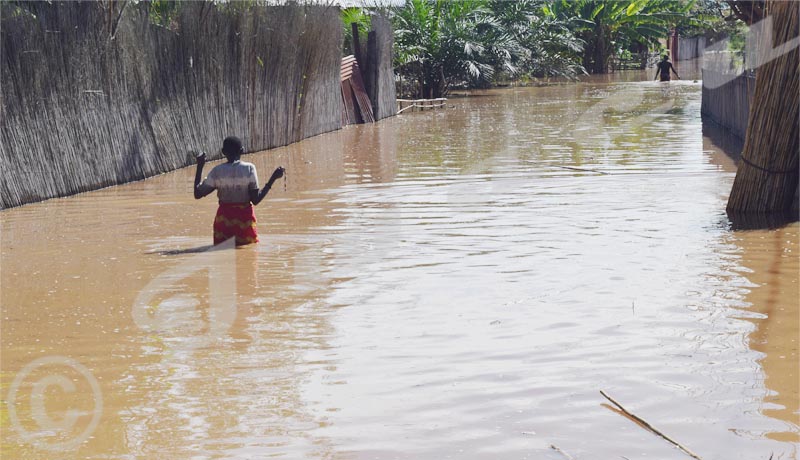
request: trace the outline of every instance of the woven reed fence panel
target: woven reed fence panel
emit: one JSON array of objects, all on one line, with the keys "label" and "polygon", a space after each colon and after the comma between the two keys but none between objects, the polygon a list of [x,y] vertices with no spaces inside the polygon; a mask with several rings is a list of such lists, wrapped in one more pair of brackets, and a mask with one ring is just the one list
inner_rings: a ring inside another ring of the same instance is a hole
[{"label": "woven reed fence panel", "polygon": [[0,8],[3,20],[0,38],[3,51],[0,162],[3,172],[0,188],[3,208],[136,180],[195,163],[190,150],[208,150],[210,158],[217,158],[223,137],[238,134],[249,152],[283,145],[341,127],[340,65],[342,34],[338,8],[292,4],[276,6],[182,2],[169,29],[150,21],[147,3],[116,2],[34,2],[27,5],[29,14],[4,3]]},{"label": "woven reed fence panel", "polygon": [[677,48],[676,61],[694,59],[702,56],[704,52],[706,40],[705,37],[699,36],[701,37],[678,37]]},{"label": "woven reed fence panel", "polygon": [[703,82],[701,112],[704,118],[710,119],[744,141],[747,129],[749,113],[755,89],[755,77],[748,74],[742,74],[735,77],[708,69],[702,69],[702,76]]},{"label": "woven reed fence panel", "polygon": [[376,121],[377,120],[396,115],[397,109],[394,68],[393,67],[393,31],[390,21],[381,15],[374,15],[372,18],[372,28],[375,32],[377,57],[376,69],[377,73],[375,93],[373,104],[373,110]]},{"label": "woven reed fence panel", "polygon": [[[800,51],[796,46],[790,48],[788,52],[776,56],[758,67],[752,107],[745,142],[727,207],[728,213],[770,213],[791,211],[797,219],[797,196],[800,177],[800,109]],[[773,17],[772,36],[765,36],[765,42],[759,45],[760,50],[768,50],[796,39],[800,34],[800,9],[795,2],[771,1],[767,3],[767,13]]]}]

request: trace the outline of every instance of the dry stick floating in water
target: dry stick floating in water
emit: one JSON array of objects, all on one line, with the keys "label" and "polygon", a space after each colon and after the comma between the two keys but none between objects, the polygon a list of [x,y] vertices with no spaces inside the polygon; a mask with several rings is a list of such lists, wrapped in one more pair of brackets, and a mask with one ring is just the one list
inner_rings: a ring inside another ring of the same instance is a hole
[{"label": "dry stick floating in water", "polygon": [[574,457],[573,457],[558,447],[553,444],[551,444],[550,447],[551,449],[555,450],[560,453],[565,457],[570,460],[574,460]]},{"label": "dry stick floating in water", "polygon": [[641,418],[630,412],[626,409],[618,402],[612,398],[602,390],[599,390],[601,394],[618,408],[625,414],[641,424],[648,429],[677,447],[690,456],[698,460],[703,460],[699,456],[657,429]]}]

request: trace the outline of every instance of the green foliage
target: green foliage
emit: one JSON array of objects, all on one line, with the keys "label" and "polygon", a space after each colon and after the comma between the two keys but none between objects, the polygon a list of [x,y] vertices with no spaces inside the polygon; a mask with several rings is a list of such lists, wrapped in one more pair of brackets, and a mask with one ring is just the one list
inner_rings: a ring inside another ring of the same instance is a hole
[{"label": "green foliage", "polygon": [[741,68],[745,65],[746,41],[747,34],[749,29],[742,21],[735,21],[727,29],[726,27],[724,38],[728,38],[728,50],[732,56],[732,65],[736,68]]},{"label": "green foliage", "polygon": [[737,49],[743,40],[737,39],[737,28],[724,19],[731,9],[721,0],[407,0],[403,5],[392,7],[391,13],[395,31],[395,68],[404,78],[416,82],[419,97],[439,97],[455,86],[483,86],[489,84],[496,74],[513,79],[552,77],[572,78],[583,73],[604,73],[608,71],[610,58],[614,56],[626,60],[641,59],[643,67],[651,51],[662,51],[671,29],[676,28],[682,36],[704,35],[713,41],[716,37],[732,37],[731,45]]},{"label": "green foliage", "polygon": [[583,56],[583,66],[592,73],[604,73],[608,71],[608,62],[610,57],[624,49],[657,47],[659,39],[666,38],[670,28],[684,20],[694,2],[687,0],[556,0],[547,8],[548,13],[572,24],[572,30],[586,43]]},{"label": "green foliage", "polygon": [[177,16],[179,7],[179,2],[172,0],[152,0],[149,2],[150,6],[149,15],[151,22],[166,27],[170,27]]},{"label": "green foliage", "polygon": [[[263,1],[255,0],[212,0],[218,10],[231,16],[235,16],[248,13],[253,7],[264,3]],[[176,0],[179,1],[195,1],[193,0]]]},{"label": "green foliage", "polygon": [[418,79],[422,98],[441,97],[455,84],[468,81],[473,82],[489,81],[496,70],[491,61],[502,55],[502,51],[489,49],[503,45],[490,45],[489,38],[499,36],[494,30],[496,26],[487,0],[408,0],[403,6],[393,9],[396,48],[395,63],[400,73]]},{"label": "green foliage", "polygon": [[0,14],[0,22],[10,19],[16,18],[21,16],[35,19],[42,8],[47,6],[47,4],[43,2],[34,2],[23,0],[0,0],[0,7],[2,7],[2,14]]},{"label": "green foliage", "polygon": [[704,36],[711,42],[730,37],[740,36],[744,27],[742,22],[735,20],[729,4],[723,0],[697,0],[690,10],[685,19],[677,24],[676,29],[680,35],[685,37]]},{"label": "green foliage", "polygon": [[393,9],[392,15],[395,31],[395,64],[399,73],[418,81],[419,97],[441,97],[456,85],[483,86],[491,82],[497,71],[511,77],[534,76],[556,76],[573,77],[584,70],[577,62],[583,42],[571,32],[567,23],[558,18],[544,14],[545,0],[521,0],[517,1],[489,0],[408,0],[404,5]]},{"label": "green foliage", "polygon": [[556,76],[570,78],[585,72],[579,62],[584,43],[570,28],[568,22],[547,13],[548,3],[542,0],[522,0],[511,2],[500,0],[492,0],[492,10],[503,34],[507,37],[505,48],[514,52],[509,56],[515,68],[506,69],[519,76],[545,77]]},{"label": "green foliage", "polygon": [[366,35],[371,28],[371,18],[369,12],[365,9],[354,7],[341,9],[341,15],[344,31],[344,41],[343,50],[345,54],[354,54],[353,45],[352,23],[358,24],[359,36],[363,47],[366,43]]}]

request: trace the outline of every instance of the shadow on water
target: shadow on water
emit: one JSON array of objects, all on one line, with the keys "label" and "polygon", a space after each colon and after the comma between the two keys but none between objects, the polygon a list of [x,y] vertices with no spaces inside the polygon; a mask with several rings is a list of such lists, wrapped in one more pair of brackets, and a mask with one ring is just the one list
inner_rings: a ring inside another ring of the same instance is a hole
[{"label": "shadow on water", "polygon": [[235,246],[232,242],[226,245],[227,242],[215,245],[206,245],[180,249],[160,250],[145,252],[145,254],[150,255],[156,254],[168,256],[173,255],[192,254],[229,249],[238,249],[240,250],[248,247],[252,247],[251,245]]},{"label": "shadow on water", "polygon": [[[727,212],[731,230],[759,230],[763,229],[774,230],[794,222],[800,221],[800,215],[795,206],[793,210],[784,212],[768,213],[745,213]],[[727,129],[709,120],[703,120],[702,126],[703,136],[738,165],[741,156],[744,144],[743,140],[735,136]]]},{"label": "shadow on water", "polygon": [[190,254],[206,252],[215,246],[212,245],[206,245],[190,248],[169,250],[153,251],[147,252],[144,254],[153,255],[151,254],[166,255],[175,255]]},{"label": "shadow on water", "polygon": [[702,123],[702,128],[703,136],[709,139],[713,145],[717,147],[721,150],[734,161],[738,163],[744,144],[743,140],[735,136],[728,130],[712,121],[704,119]]},{"label": "shadow on water", "polygon": [[752,230],[767,229],[772,230],[781,228],[788,224],[795,222],[800,221],[800,216],[796,210],[790,212],[786,212],[765,214],[741,213],[728,212],[727,214],[730,221],[732,230]]}]

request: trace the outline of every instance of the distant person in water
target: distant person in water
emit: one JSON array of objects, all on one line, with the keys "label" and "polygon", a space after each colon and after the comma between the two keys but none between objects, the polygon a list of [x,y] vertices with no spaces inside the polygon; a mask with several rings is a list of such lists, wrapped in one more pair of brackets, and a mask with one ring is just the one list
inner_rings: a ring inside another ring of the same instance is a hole
[{"label": "distant person in water", "polygon": [[259,242],[256,227],[256,219],[253,206],[259,204],[267,194],[275,181],[284,175],[284,168],[280,167],[276,169],[263,189],[259,190],[256,168],[253,164],[241,161],[240,156],[244,153],[241,141],[236,137],[227,137],[223,143],[222,151],[228,162],[215,166],[201,183],[203,169],[206,159],[204,152],[197,157],[197,168],[194,183],[194,198],[199,199],[217,190],[219,205],[213,225],[213,238],[215,246],[233,237],[237,246]]},{"label": "distant person in water", "polygon": [[657,72],[654,80],[660,77],[660,81],[670,81],[671,79],[670,70],[674,73],[679,80],[680,78],[669,59],[667,55],[664,55],[661,62],[657,63]]}]

